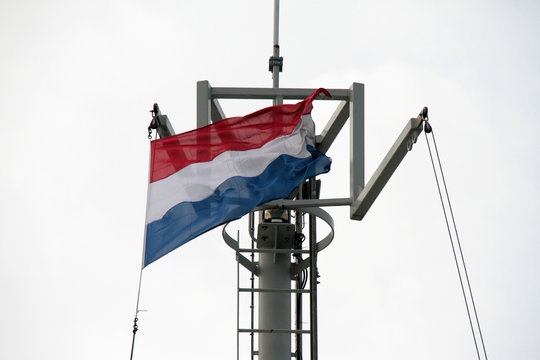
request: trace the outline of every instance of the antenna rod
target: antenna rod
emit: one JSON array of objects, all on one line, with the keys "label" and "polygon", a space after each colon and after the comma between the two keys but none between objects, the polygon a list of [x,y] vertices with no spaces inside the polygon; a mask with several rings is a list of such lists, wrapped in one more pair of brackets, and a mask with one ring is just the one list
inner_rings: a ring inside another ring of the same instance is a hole
[{"label": "antenna rod", "polygon": [[274,29],[273,44],[278,46],[279,42],[279,0],[274,0]]},{"label": "antenna rod", "polygon": [[[272,73],[273,81],[273,88],[279,88],[279,74],[282,70],[283,59],[280,55],[279,42],[279,0],[274,0],[274,21],[273,44],[273,54],[270,60],[269,69]],[[283,97],[276,97],[273,101],[273,105],[278,105],[283,103]]]}]

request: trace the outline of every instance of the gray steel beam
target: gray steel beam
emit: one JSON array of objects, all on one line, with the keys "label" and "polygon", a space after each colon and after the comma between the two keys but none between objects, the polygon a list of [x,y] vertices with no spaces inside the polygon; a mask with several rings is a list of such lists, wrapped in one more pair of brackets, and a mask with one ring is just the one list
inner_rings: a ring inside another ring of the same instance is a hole
[{"label": "gray steel beam", "polygon": [[253,210],[258,211],[266,209],[277,208],[281,208],[294,209],[312,207],[339,206],[349,206],[352,202],[350,198],[337,198],[333,199],[310,199],[298,200],[280,199],[271,201],[258,207]]},{"label": "gray steel beam", "polygon": [[260,269],[257,264],[251,261],[244,256],[237,252],[236,257],[237,255],[237,262],[243,266],[255,275],[259,276],[260,274]]},{"label": "gray steel beam", "polygon": [[[260,333],[269,334],[273,333],[278,334],[309,334],[311,330],[306,330],[284,329],[246,329],[242,328],[238,330],[239,332],[248,333]],[[261,351],[258,352],[259,356]]]},{"label": "gray steel beam", "polygon": [[217,122],[222,120],[226,118],[225,113],[224,113],[218,100],[216,99],[212,99],[210,103],[211,105],[211,121],[213,122]]},{"label": "gray steel beam", "polygon": [[253,288],[255,289],[249,288],[239,288],[238,291],[243,292],[265,292],[286,293],[309,293],[310,290],[304,289],[273,289]]},{"label": "gray steel beam", "polygon": [[260,249],[242,248],[238,248],[237,252],[244,253],[266,253],[287,254],[309,254],[310,252],[309,250],[291,249]]},{"label": "gray steel beam", "polygon": [[364,85],[359,83],[353,83],[350,89],[350,187],[350,199],[356,199],[364,186]]},{"label": "gray steel beam", "polygon": [[349,117],[349,101],[341,101],[334,113],[321,133],[321,135],[317,136],[317,150],[321,151],[322,153],[326,153],[334,141],[340,131]]},{"label": "gray steel beam", "polygon": [[416,118],[412,118],[407,124],[371,178],[366,186],[355,200],[351,206],[351,219],[357,220],[361,220],[365,215],[384,187],[409,150],[411,150],[413,143],[415,143],[418,135],[422,130],[422,125],[423,119],[421,115]]},{"label": "gray steel beam", "polygon": [[[211,98],[234,99],[274,99],[277,97],[281,97],[284,99],[304,99],[313,93],[316,89],[292,88],[247,88],[225,87],[211,87]],[[316,99],[320,100],[349,100],[349,89],[327,89],[333,97],[331,98],[321,96]]]},{"label": "gray steel beam", "polygon": [[208,81],[204,80],[205,81],[197,81],[197,115],[197,128],[200,128],[209,124],[210,124],[211,106],[210,107],[211,91],[211,87]]}]

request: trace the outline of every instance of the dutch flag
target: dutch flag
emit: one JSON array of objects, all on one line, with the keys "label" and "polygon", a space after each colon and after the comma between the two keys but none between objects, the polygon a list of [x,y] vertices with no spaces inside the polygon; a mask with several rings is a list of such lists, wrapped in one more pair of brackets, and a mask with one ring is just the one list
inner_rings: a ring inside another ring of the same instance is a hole
[{"label": "dutch flag", "polygon": [[246,116],[229,118],[202,128],[151,142],[150,177],[148,196],[143,268],[187,242],[217,226],[239,218],[258,206],[272,200],[286,197],[306,179],[330,171],[331,159],[315,150],[315,125],[311,117],[312,101],[321,93],[331,96],[325,89],[320,89],[298,104],[286,104],[268,107]]}]

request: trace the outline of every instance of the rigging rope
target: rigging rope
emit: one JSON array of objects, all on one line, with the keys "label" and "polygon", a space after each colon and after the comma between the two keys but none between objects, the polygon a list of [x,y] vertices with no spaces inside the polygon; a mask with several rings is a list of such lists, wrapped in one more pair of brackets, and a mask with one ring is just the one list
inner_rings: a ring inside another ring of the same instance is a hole
[{"label": "rigging rope", "polygon": [[462,249],[452,208],[439,154],[434,135],[433,130],[426,117],[424,128],[425,136],[437,186],[445,220],[451,244],[460,283],[470,325],[474,341],[476,352],[479,360],[481,359],[479,348],[469,306],[469,303],[463,281],[463,278],[451,230],[438,176],[429,140],[427,134],[431,133],[438,165],[450,214],[457,243],[465,277],[475,319],[485,359],[488,359],[476,308],[468,274]]},{"label": "rigging rope", "polygon": [[134,359],[133,358],[134,347],[135,341],[136,332],[138,331],[138,324],[137,326],[138,318],[138,313],[142,310],[139,310],[139,304],[141,288],[142,276],[142,267],[141,267],[139,279],[138,292],[137,297],[136,308],[133,327],[133,333],[131,351],[130,360]]}]

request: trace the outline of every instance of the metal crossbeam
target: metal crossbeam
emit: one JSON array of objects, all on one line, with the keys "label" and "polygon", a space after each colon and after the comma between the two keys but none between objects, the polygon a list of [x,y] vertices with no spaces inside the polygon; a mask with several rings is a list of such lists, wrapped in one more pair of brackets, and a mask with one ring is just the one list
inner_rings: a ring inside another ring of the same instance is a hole
[{"label": "metal crossbeam", "polygon": [[308,330],[284,329],[250,329],[242,328],[237,330],[240,332],[245,333],[281,333],[308,334],[312,331]]},{"label": "metal crossbeam", "polygon": [[[311,95],[311,94],[318,89],[294,88],[267,88],[220,87],[210,87],[210,94],[212,98],[223,99],[275,99],[276,97],[280,97],[284,99],[301,100]],[[317,97],[317,100],[349,100],[349,89],[327,89],[333,97],[331,98],[324,96]]]},{"label": "metal crossbeam", "polygon": [[332,199],[305,199],[301,200],[279,199],[271,201],[258,207],[254,209],[255,211],[267,209],[278,208],[294,209],[312,207],[340,206],[350,206],[352,202],[350,198],[336,198]]},{"label": "metal crossbeam", "polygon": [[260,288],[239,288],[238,291],[241,292],[265,292],[286,293],[308,293],[311,291],[307,289],[280,289]]}]

